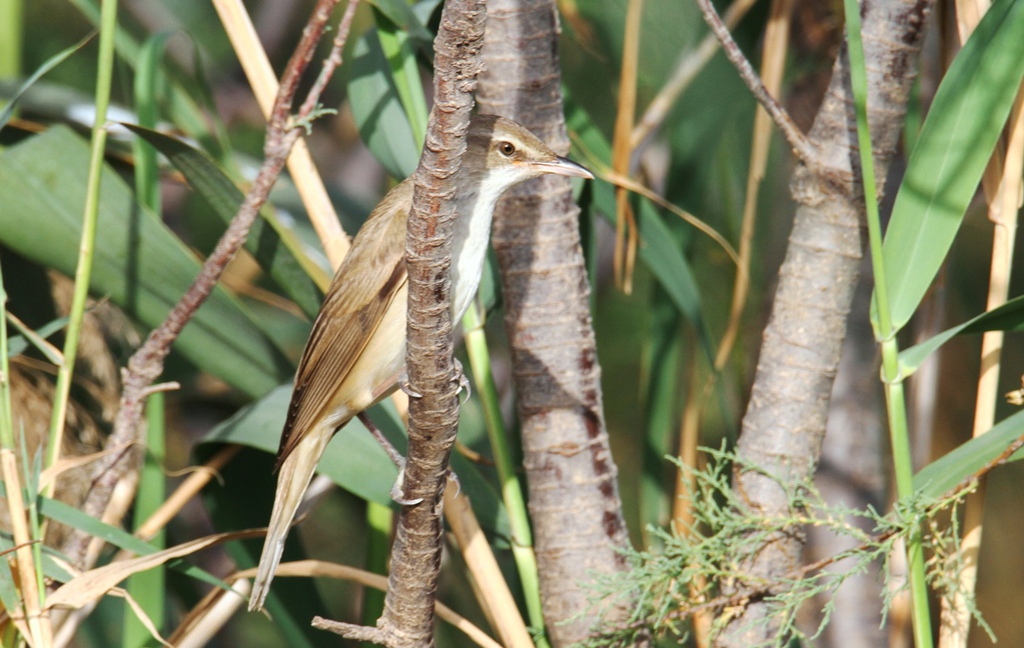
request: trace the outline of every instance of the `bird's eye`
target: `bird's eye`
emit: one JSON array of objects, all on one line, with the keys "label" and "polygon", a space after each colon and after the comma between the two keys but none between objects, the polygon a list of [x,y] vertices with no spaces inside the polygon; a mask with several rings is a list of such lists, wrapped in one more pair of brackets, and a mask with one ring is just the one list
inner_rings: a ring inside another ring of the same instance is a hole
[{"label": "bird's eye", "polygon": [[501,154],[507,157],[511,157],[516,151],[515,145],[507,141],[503,141],[498,144],[498,149]]}]

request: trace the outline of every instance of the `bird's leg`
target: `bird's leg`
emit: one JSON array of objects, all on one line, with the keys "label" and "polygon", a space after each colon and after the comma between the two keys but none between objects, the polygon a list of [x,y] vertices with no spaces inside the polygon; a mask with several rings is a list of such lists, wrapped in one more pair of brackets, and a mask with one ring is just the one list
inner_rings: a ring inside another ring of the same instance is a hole
[{"label": "bird's leg", "polygon": [[[404,506],[412,506],[422,502],[424,498],[405,499],[403,495],[404,491],[404,474],[405,460],[372,422],[364,411],[357,416],[386,451],[391,459],[399,469],[399,475],[391,490],[391,496],[394,501]],[[465,392],[467,401],[471,395],[471,384],[463,369],[463,365],[457,358],[453,358],[459,386],[459,393]],[[422,398],[422,394],[412,390],[409,384],[407,372],[403,369],[397,380],[398,387],[411,398]],[[447,478],[454,480],[460,493],[461,487],[453,471],[449,468]]]},{"label": "bird's leg", "polygon": [[390,491],[391,499],[402,506],[412,506],[422,502],[424,498],[407,499],[403,498],[403,487],[405,464],[405,459],[383,434],[364,411],[357,415],[359,419],[382,447],[399,470],[399,474]]}]

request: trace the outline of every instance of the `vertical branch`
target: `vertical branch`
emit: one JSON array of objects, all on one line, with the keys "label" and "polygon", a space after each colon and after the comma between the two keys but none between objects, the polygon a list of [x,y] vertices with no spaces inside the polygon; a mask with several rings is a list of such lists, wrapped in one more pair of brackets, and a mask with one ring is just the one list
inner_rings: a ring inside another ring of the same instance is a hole
[{"label": "vertical branch", "polygon": [[435,103],[430,116],[424,149],[414,176],[415,188],[406,241],[406,256],[409,290],[406,361],[409,393],[416,394],[409,402],[409,448],[404,471],[404,500],[416,503],[403,506],[398,521],[384,611],[375,628],[315,619],[314,625],[352,639],[366,640],[392,647],[433,647],[434,599],[441,562],[443,493],[446,485],[449,459],[455,440],[459,407],[458,396],[461,374],[452,357],[453,350],[450,289],[451,237],[455,215],[456,176],[464,153],[477,76],[481,65],[478,54],[484,40],[485,0],[446,0],[435,44]]},{"label": "vertical branch", "polygon": [[446,0],[435,46],[435,103],[430,116],[424,149],[416,172],[413,205],[408,221],[407,256],[409,291],[406,361],[410,391],[423,396],[409,399],[409,450],[405,472],[406,500],[422,499],[421,503],[401,509],[384,612],[379,626],[387,633],[419,637],[408,645],[433,645],[433,605],[441,557],[443,496],[450,453],[455,441],[459,407],[458,396],[460,373],[454,362],[450,297],[451,234],[455,216],[454,205],[456,175],[466,148],[465,139],[473,103],[472,94],[481,65],[478,54],[483,42],[486,14],[483,0]]},{"label": "vertical branch", "polygon": [[[807,139],[810,150],[819,152],[820,159],[796,168],[790,188],[798,206],[769,322],[767,326],[737,451],[744,463],[759,466],[765,473],[736,470],[734,486],[754,515],[788,515],[792,504],[788,488],[809,478],[819,460],[831,393],[865,242],[863,234],[864,188],[857,181],[860,164],[846,50],[844,46],[837,57],[828,89]],[[884,178],[898,142],[930,3],[926,0],[883,0],[862,5],[863,33],[872,35],[865,42],[868,94],[867,113],[874,147],[876,176]],[[801,530],[772,534],[742,567],[752,582],[762,582],[793,570],[800,560],[804,539]],[[718,644],[724,648],[754,646],[775,639],[782,621],[767,601],[753,600],[731,618]]]}]

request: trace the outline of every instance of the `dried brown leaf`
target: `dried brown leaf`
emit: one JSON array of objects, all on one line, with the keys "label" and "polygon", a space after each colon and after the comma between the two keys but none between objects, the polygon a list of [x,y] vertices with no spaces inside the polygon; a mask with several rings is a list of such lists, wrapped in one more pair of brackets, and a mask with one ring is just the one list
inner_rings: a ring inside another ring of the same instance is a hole
[{"label": "dried brown leaf", "polygon": [[174,547],[145,556],[116,562],[82,573],[47,597],[46,609],[64,608],[77,609],[96,601],[116,587],[119,583],[133,574],[153,568],[173,559],[180,558],[217,544],[232,540],[256,537],[264,533],[264,530],[248,530],[211,535],[178,545]]}]

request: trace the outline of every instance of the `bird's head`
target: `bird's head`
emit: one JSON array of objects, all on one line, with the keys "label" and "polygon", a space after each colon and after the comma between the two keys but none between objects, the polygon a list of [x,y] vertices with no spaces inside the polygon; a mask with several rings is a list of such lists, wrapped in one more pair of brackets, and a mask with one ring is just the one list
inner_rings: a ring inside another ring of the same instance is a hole
[{"label": "bird's head", "polygon": [[593,179],[593,174],[582,166],[566,158],[557,155],[543,142],[527,129],[510,119],[488,115],[476,115],[472,119],[467,137],[467,149],[462,165],[465,171],[475,176],[483,192],[494,191],[499,194],[517,183],[546,174],[552,174]]}]

